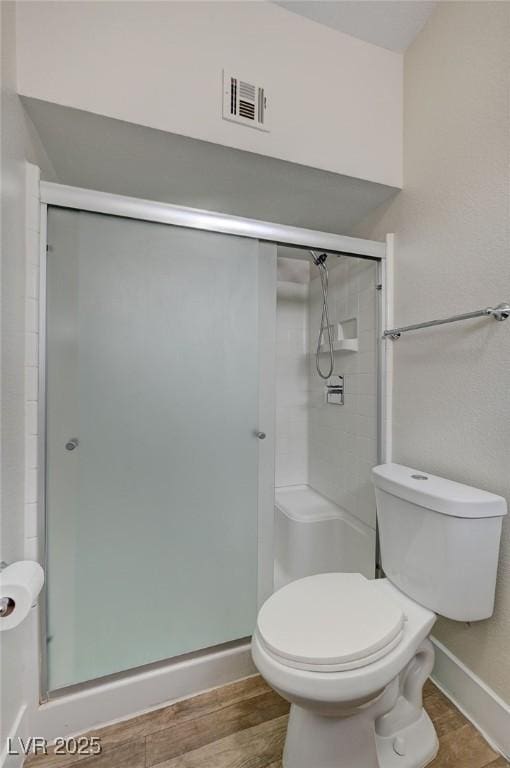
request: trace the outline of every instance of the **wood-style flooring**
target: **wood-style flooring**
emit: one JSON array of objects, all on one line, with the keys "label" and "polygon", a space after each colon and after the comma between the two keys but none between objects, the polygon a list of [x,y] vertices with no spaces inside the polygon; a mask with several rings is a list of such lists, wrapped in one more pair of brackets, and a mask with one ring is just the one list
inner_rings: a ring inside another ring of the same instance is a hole
[{"label": "wood-style flooring", "polygon": [[[89,733],[101,739],[102,751],[98,756],[57,755],[53,754],[33,756],[26,761],[27,768],[151,768],[254,768],[281,768],[281,758],[287,722],[288,704],[269,688],[258,675]],[[424,689],[424,704],[435,725],[440,742],[440,752],[429,768],[503,768],[510,765],[491,748],[479,733],[429,680]]]}]

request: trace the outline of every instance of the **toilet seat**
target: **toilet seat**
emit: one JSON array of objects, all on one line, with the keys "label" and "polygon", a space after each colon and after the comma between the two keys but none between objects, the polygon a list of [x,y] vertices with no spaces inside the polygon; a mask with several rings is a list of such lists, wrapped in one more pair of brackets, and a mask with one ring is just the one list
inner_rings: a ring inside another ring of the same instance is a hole
[{"label": "toilet seat", "polygon": [[369,580],[357,573],[330,573],[311,576],[292,582],[271,596],[260,610],[257,623],[257,635],[266,650],[283,665],[309,671],[332,672],[355,669],[366,666],[385,656],[399,644],[402,638],[405,618],[402,606],[375,586],[377,582]]}]

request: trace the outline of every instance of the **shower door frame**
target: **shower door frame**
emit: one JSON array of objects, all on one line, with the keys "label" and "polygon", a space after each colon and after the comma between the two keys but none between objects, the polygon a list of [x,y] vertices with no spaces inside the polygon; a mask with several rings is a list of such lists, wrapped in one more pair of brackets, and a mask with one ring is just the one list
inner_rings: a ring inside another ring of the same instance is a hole
[{"label": "shower door frame", "polygon": [[[48,206],[65,208],[248,238],[277,245],[289,245],[306,250],[315,249],[377,262],[378,299],[377,314],[378,318],[377,417],[378,463],[388,460],[386,447],[387,401],[387,356],[382,331],[389,320],[386,297],[386,279],[388,243],[357,238],[164,203],[41,181],[40,188],[39,368],[38,381],[38,539],[39,561],[47,572],[46,459],[46,295],[47,221]],[[274,475],[274,438],[272,427],[268,431],[271,437],[259,454],[258,483],[258,526],[259,546],[257,591],[259,606],[273,590],[273,541]],[[40,702],[72,693],[141,671],[145,668],[167,665],[184,657],[167,659],[54,691],[48,690],[47,647],[47,587],[45,583],[39,599],[40,685]],[[259,395],[259,425],[274,423],[274,390],[272,378],[274,350],[264,351],[263,343],[260,347],[259,374],[262,385]],[[188,654],[185,658],[195,658],[207,652],[212,653],[245,644],[246,638]],[[261,321],[268,323],[272,317],[271,312],[261,312]],[[267,371],[264,376],[260,375],[261,370]],[[376,567],[378,559],[376,544]]]}]

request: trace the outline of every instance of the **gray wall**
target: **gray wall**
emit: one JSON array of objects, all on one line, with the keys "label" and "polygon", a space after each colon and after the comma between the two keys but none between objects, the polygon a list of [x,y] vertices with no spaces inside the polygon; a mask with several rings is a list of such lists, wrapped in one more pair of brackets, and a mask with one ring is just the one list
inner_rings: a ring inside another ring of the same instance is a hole
[{"label": "gray wall", "polygon": [[[153,128],[341,174],[401,187],[401,153],[402,55],[343,34],[266,2],[153,2],[148,13],[146,2],[130,2],[124,6],[106,2],[22,2],[18,5],[18,87],[23,95]],[[232,74],[264,87],[268,96],[270,133],[241,128],[221,118],[222,68],[240,68]],[[376,108],[378,120],[371,119]]]},{"label": "gray wall", "polygon": [[[396,232],[395,293],[395,321],[397,325],[456,313],[510,300],[509,133],[510,4],[497,2],[441,2],[422,32],[405,55],[404,118],[404,191],[354,233],[381,239],[386,232]],[[394,460],[499,493],[510,498],[510,324],[483,320],[418,332],[402,338],[394,347]],[[506,701],[510,703],[510,519],[504,525],[495,617],[471,626],[441,620],[433,633]]]}]

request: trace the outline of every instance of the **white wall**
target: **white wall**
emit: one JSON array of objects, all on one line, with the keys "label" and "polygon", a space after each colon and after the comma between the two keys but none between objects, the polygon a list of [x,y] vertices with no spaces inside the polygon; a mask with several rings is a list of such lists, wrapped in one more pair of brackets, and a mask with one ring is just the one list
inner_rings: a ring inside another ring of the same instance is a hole
[{"label": "white wall", "polygon": [[[1,110],[1,164],[2,194],[1,220],[2,272],[2,370],[1,385],[2,441],[1,445],[2,463],[0,559],[9,563],[26,557],[25,538],[28,521],[25,516],[25,457],[30,446],[25,444],[25,331],[26,325],[24,297],[33,294],[35,276],[25,271],[25,251],[27,242],[25,186],[26,158],[47,166],[47,161],[33,129],[23,112],[19,99],[15,92],[15,8],[12,2],[2,2],[1,8],[2,77]],[[23,729],[28,694],[25,685],[29,678],[28,659],[32,627],[29,619],[16,629],[2,635],[0,665],[1,711],[0,724],[0,763],[2,763],[7,736]],[[46,166],[47,175],[51,179],[52,169]]]},{"label": "white wall", "polygon": [[[343,407],[325,403],[325,381],[320,378],[315,368],[315,354],[322,307],[322,293],[317,270],[313,267],[310,295],[310,344],[309,367],[310,395],[309,424],[310,441],[309,448],[309,483],[316,490],[333,501],[366,524],[375,529],[375,501],[370,471],[377,462],[377,422],[376,293],[376,263],[352,258],[346,258],[335,261],[335,257],[329,257],[329,292],[328,303],[330,324],[335,326],[342,321],[352,319],[357,320],[359,352],[335,352],[334,374],[344,375],[345,401]],[[327,370],[329,358],[326,353],[320,359],[322,369]]]},{"label": "white wall", "polygon": [[[18,90],[22,94],[159,129],[355,177],[400,186],[402,143],[402,56],[328,28],[266,2],[41,2],[18,3]],[[270,101],[271,133],[265,133],[221,120],[223,67],[264,84]]]},{"label": "white wall", "polygon": [[308,262],[279,256],[277,264],[277,297],[276,320],[277,357],[276,368],[276,486],[308,484],[308,322],[309,290],[310,268]]},{"label": "white wall", "polygon": [[[396,232],[395,267],[395,323],[400,325],[474,309],[510,300],[509,130],[510,4],[495,2],[440,2],[423,31],[405,55],[404,190],[392,203],[377,212],[355,233],[378,238],[388,231]],[[510,325],[483,319],[406,335],[394,345],[394,460],[498,493],[510,500],[510,392]],[[467,625],[443,620],[433,632],[475,674],[510,704],[510,518],[504,524],[495,614],[491,620]]]}]

